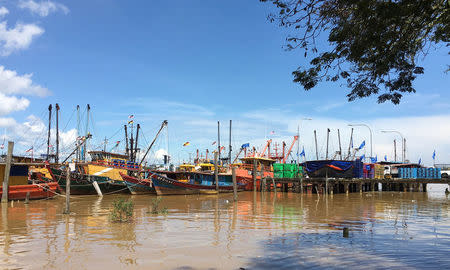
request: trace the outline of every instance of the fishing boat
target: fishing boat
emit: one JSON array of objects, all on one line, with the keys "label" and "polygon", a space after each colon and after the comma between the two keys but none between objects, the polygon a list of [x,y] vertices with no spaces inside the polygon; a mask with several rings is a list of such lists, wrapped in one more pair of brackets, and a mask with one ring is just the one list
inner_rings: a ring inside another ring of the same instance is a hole
[{"label": "fishing boat", "polygon": [[[61,187],[56,182],[36,183],[30,184],[28,181],[28,176],[29,166],[25,165],[11,165],[9,181],[8,192],[8,200],[25,200],[27,197],[27,193],[29,199],[42,199],[54,197],[57,193]],[[0,175],[3,176],[5,175],[5,164],[0,164]],[[3,193],[3,189],[4,188],[0,187],[0,197]]]},{"label": "fishing boat", "polygon": [[[172,179],[163,174],[152,173],[150,177],[152,183],[158,195],[177,195],[200,194],[216,194],[217,192],[215,184],[200,184],[196,183],[193,179],[188,182],[183,182]],[[226,182],[222,182],[219,180],[218,192],[221,193],[233,192],[233,185]],[[239,191],[244,191],[244,185],[238,184],[237,189]],[[191,173],[194,175],[197,173]],[[214,177],[214,175],[211,176]]]},{"label": "fishing boat", "polygon": [[[94,182],[97,183],[102,193],[106,194],[109,193],[115,193],[123,191],[128,191],[127,187],[116,183],[112,180],[107,177],[91,175],[87,175],[79,172],[80,171],[70,172],[71,183],[70,184],[70,191],[71,195],[97,195],[98,193],[94,186]],[[52,177],[52,179],[56,181],[65,192],[66,189],[66,179],[67,175],[63,166],[59,168],[48,166],[48,169]]]},{"label": "fishing boat", "polygon": [[[272,165],[277,161],[270,158],[262,157],[251,156],[247,157],[241,158],[242,164],[233,164],[236,168],[236,175],[237,181],[245,185],[245,190],[253,190],[253,175],[254,163],[256,163],[256,187],[260,186],[261,177],[265,178],[269,177],[273,177],[273,172]],[[260,173],[263,169],[262,174]]]},{"label": "fishing boat", "polygon": [[155,188],[154,188],[151,180],[147,179],[141,179],[121,173],[120,174],[122,178],[129,190],[131,194],[135,195],[146,194],[156,194]]},{"label": "fishing boat", "polygon": [[345,178],[354,178],[352,177],[360,178],[362,177],[363,167],[363,163],[358,159],[354,161],[334,160],[323,160],[307,161],[301,164],[305,169],[309,177],[316,177]]}]

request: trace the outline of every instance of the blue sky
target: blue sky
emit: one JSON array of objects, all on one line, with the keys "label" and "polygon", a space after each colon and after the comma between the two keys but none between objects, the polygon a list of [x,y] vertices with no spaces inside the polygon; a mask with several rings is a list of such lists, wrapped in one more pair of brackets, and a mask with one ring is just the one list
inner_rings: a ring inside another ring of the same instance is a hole
[{"label": "blue sky", "polygon": [[[450,162],[450,143],[446,136],[450,131],[449,75],[444,73],[450,57],[444,48],[431,49],[427,58],[422,59],[426,74],[415,81],[417,93],[405,97],[401,105],[377,104],[375,97],[348,103],[346,99],[347,89],[339,84],[324,83],[307,93],[292,82],[291,72],[305,62],[300,51],[286,52],[282,47],[287,31],[265,20],[272,7],[257,1],[120,1],[105,0],[75,1],[54,0],[50,1],[30,0],[18,1],[0,0],[0,6],[9,11],[0,16],[0,65],[7,80],[0,79],[0,86],[15,83],[19,86],[8,92],[0,90],[0,99],[9,109],[0,109],[0,129],[6,129],[7,137],[19,142],[17,151],[22,153],[32,145],[37,148],[45,138],[46,112],[48,104],[58,102],[62,109],[65,148],[70,151],[75,125],[73,112],[77,103],[84,107],[87,102],[92,106],[94,145],[99,145],[105,136],[111,141],[122,140],[121,132],[111,138],[127,120],[127,115],[134,114],[142,126],[147,140],[151,139],[162,120],[169,120],[170,151],[176,161],[184,160],[197,149],[213,149],[211,142],[215,141],[218,119],[222,122],[223,140],[228,137],[227,132],[229,118],[234,120],[233,145],[236,150],[242,143],[249,142],[260,148],[271,131],[275,131],[274,140],[290,142],[300,120],[306,116],[314,119],[301,124],[301,143],[310,157],[313,153],[312,134],[314,129],[318,130],[320,146],[323,150],[326,127],[332,128],[332,147],[337,148],[336,129],[340,129],[344,146],[348,144],[349,130],[347,123],[368,123],[374,132],[374,155],[392,157],[392,141],[396,136],[380,133],[380,129],[397,129],[407,138],[407,157],[415,162],[420,158],[428,164],[432,163],[431,154],[436,148],[438,162]],[[368,139],[368,131],[358,127],[355,131],[355,143]],[[192,144],[187,149],[181,146],[186,140]],[[166,145],[161,141],[155,150]]]}]

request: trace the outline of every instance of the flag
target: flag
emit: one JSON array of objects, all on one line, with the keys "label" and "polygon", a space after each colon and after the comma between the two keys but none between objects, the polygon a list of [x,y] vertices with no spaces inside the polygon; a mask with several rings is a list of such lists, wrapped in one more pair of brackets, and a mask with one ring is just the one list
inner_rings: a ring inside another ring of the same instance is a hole
[{"label": "flag", "polygon": [[365,158],[365,155],[363,155],[360,157],[360,158],[362,162]]},{"label": "flag", "polygon": [[372,163],[376,163],[377,161],[377,156],[374,158],[371,157],[371,161]]},{"label": "flag", "polygon": [[214,145],[216,144],[216,141],[215,141],[211,144]]},{"label": "flag", "polygon": [[241,148],[246,148],[250,146],[250,144],[248,143],[246,143],[242,145]]},{"label": "flag", "polygon": [[0,147],[0,149],[4,149],[4,144],[1,144]]},{"label": "flag", "polygon": [[304,148],[303,146],[302,152],[300,153],[300,157],[301,156],[305,157],[305,153]]},{"label": "flag", "polygon": [[33,151],[33,147],[29,148],[31,149],[26,150],[26,152],[30,152]]},{"label": "flag", "polygon": [[52,148],[54,146],[52,145],[48,145],[48,148]]},{"label": "flag", "polygon": [[385,161],[387,161],[387,155],[385,155],[384,158]]},{"label": "flag", "polygon": [[223,146],[220,148],[220,152],[221,151],[225,150],[225,146]]},{"label": "flag", "polygon": [[131,115],[127,118],[132,119],[134,118],[134,115]]},{"label": "flag", "polygon": [[419,165],[421,165],[421,157],[418,162]]},{"label": "flag", "polygon": [[361,150],[365,145],[365,139],[361,144],[358,149]]},{"label": "flag", "polygon": [[133,120],[129,120],[128,123],[129,124],[133,124],[135,122]]},{"label": "flag", "polygon": [[117,147],[120,143],[120,141],[117,141],[115,146]]},{"label": "flag", "polygon": [[190,144],[190,142],[185,142],[183,145],[183,147],[191,145]]},{"label": "flag", "polygon": [[435,149],[432,156],[433,160],[435,160],[436,154]]},{"label": "flag", "polygon": [[271,131],[270,134],[270,135],[274,135],[275,133],[275,131]]}]

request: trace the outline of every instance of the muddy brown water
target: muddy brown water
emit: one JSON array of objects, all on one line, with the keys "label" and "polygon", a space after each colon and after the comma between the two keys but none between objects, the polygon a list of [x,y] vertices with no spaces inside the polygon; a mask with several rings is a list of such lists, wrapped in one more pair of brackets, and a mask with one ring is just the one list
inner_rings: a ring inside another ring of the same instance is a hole
[{"label": "muddy brown water", "polygon": [[[166,215],[155,215],[150,213],[151,200],[156,196],[143,195],[77,196],[72,199],[70,215],[64,215],[64,198],[38,201],[9,203],[2,206],[0,240],[0,269],[240,269],[330,269],[383,269],[387,268],[408,269],[421,269],[425,268],[450,269],[450,198],[444,194],[445,185],[430,187],[428,193],[372,192],[365,193],[337,194],[332,196],[302,195],[295,193],[260,193],[246,192],[240,193],[238,203],[232,202],[232,194],[175,196],[164,196],[160,206],[169,209]],[[125,198],[134,201],[134,217],[131,223],[115,223],[110,221],[109,216],[113,201],[118,198]],[[349,238],[343,237],[342,231],[345,226],[350,229]]]}]

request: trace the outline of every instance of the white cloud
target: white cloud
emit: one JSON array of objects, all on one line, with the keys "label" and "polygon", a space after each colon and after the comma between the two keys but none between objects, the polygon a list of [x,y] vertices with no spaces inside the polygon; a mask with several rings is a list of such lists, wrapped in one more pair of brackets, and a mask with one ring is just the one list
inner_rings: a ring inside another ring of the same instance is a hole
[{"label": "white cloud", "polygon": [[[24,152],[33,145],[35,157],[46,152],[47,148],[47,136],[48,128],[42,119],[33,115],[29,115],[24,123],[19,123],[12,118],[0,118],[0,127],[2,130],[0,137],[3,142],[3,129],[6,129],[6,141],[11,140],[15,142],[15,148],[14,153],[17,155],[28,155],[29,153]],[[59,134],[60,140],[60,159],[65,158],[74,148],[75,139],[77,138],[78,134],[76,129],[71,129],[67,131],[60,130]],[[51,130],[51,144],[55,146],[56,131],[53,127]]]},{"label": "white cloud", "polygon": [[13,52],[19,50],[28,48],[34,38],[38,37],[44,33],[44,29],[34,24],[25,24],[19,23],[13,28],[8,29],[7,26],[6,21],[0,23],[0,55],[4,56],[8,56]]},{"label": "white cloud", "polygon": [[29,106],[30,102],[28,99],[21,97],[23,98],[18,98],[13,96],[11,97],[5,95],[0,92],[0,105],[1,103],[0,110],[0,115],[5,115],[15,111],[19,111],[24,110]]},{"label": "white cloud", "polygon": [[50,91],[46,88],[39,85],[34,84],[31,78],[33,74],[18,75],[16,71],[10,70],[5,69],[4,66],[0,66],[0,93],[8,95],[16,94],[31,95],[35,95],[43,97],[49,95]]},{"label": "white cloud", "polygon": [[0,18],[1,18],[8,14],[9,12],[10,11],[6,8],[2,6],[1,8],[0,6]]},{"label": "white cloud", "polygon": [[58,3],[50,1],[43,1],[37,2],[33,0],[21,0],[18,5],[18,7],[23,9],[27,9],[33,13],[38,15],[42,17],[46,17],[47,16],[51,13],[59,11],[63,12],[64,14],[68,14],[69,10],[65,5]]}]

